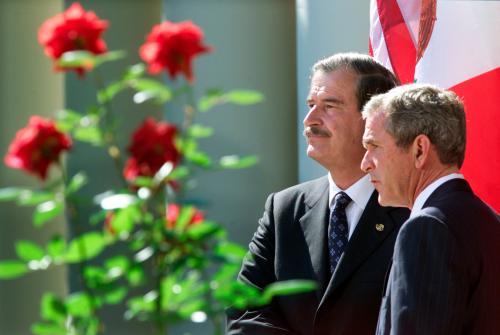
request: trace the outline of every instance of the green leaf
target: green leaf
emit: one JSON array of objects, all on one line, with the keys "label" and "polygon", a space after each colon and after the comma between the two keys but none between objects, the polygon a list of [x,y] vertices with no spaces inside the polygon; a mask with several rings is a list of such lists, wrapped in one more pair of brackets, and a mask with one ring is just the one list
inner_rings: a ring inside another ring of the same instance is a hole
[{"label": "green leaf", "polygon": [[238,169],[247,168],[254,165],[258,163],[258,157],[256,156],[250,156],[240,157],[236,155],[231,155],[227,156],[221,157],[219,163],[222,168],[229,169]]},{"label": "green leaf", "polygon": [[121,81],[117,81],[110,84],[103,89],[99,90],[97,94],[97,98],[100,103],[105,103],[110,101],[119,93],[128,87],[125,82]]},{"label": "green leaf", "polygon": [[83,172],[78,172],[80,173],[75,174],[69,183],[66,190],[67,194],[70,194],[78,191],[82,187],[88,183],[88,179],[87,175]]},{"label": "green leaf", "polygon": [[226,305],[231,305],[238,309],[243,309],[247,307],[254,306],[262,305],[259,301],[261,294],[261,292],[256,288],[247,284],[234,280],[227,283],[224,283],[217,288],[214,295],[216,299]]},{"label": "green leaf", "polygon": [[68,68],[83,67],[89,69],[96,67],[106,62],[113,61],[120,59],[126,56],[123,51],[113,51],[100,55],[95,55],[90,52],[82,50],[76,51],[70,51],[66,52],[61,56],[57,62],[58,66],[64,68]]},{"label": "green leaf", "polygon": [[274,296],[283,295],[288,295],[300,293],[309,292],[315,290],[317,286],[316,282],[309,280],[289,280],[287,281],[276,282],[266,287],[261,297],[260,302],[262,304],[267,304],[271,301]]},{"label": "green leaf", "polygon": [[36,205],[53,200],[56,197],[54,193],[50,192],[38,192],[27,190],[24,191],[20,193],[18,200],[18,204],[22,206],[31,206]]},{"label": "green leaf", "polygon": [[44,225],[48,221],[56,217],[63,212],[63,204],[59,201],[51,200],[40,204],[36,207],[33,216],[33,223],[35,227],[40,227]]},{"label": "green leaf", "polygon": [[40,323],[36,323],[31,326],[31,332],[37,335],[66,335],[70,333],[62,326],[57,324],[51,323],[42,323],[38,322]]},{"label": "green leaf", "polygon": [[140,221],[142,216],[139,208],[135,206],[131,206],[120,210],[115,213],[111,221],[111,226],[115,232],[119,235],[126,233],[130,233],[133,229],[136,223]]},{"label": "green leaf", "polygon": [[17,199],[22,193],[28,191],[25,189],[14,187],[7,187],[9,188],[4,188],[0,189],[0,201],[11,201]]},{"label": "green leaf", "polygon": [[90,317],[92,314],[92,304],[91,299],[88,295],[84,293],[79,292],[70,295],[66,300],[66,307],[69,315],[83,317]]},{"label": "green leaf", "polygon": [[223,98],[223,91],[219,90],[210,90],[201,98],[198,104],[198,108],[200,112],[205,112],[216,106],[216,105],[225,103],[225,100]]},{"label": "green leaf", "polygon": [[222,257],[228,261],[231,261],[239,264],[245,256],[247,252],[246,249],[235,243],[226,241],[216,245],[214,249],[214,253]]},{"label": "green leaf", "polygon": [[10,279],[18,277],[28,272],[28,269],[25,263],[18,261],[10,260],[6,260],[4,261],[0,261],[0,279]]},{"label": "green leaf", "polygon": [[118,50],[116,51],[110,51],[100,55],[94,56],[95,63],[94,65],[95,67],[99,66],[104,63],[112,61],[115,61],[124,58],[127,54],[123,51]]},{"label": "green leaf", "polygon": [[215,223],[207,221],[200,222],[202,223],[189,226],[187,232],[187,236],[192,239],[196,241],[203,240],[216,234],[220,234],[224,230],[220,226]]},{"label": "green leaf", "polygon": [[204,138],[212,136],[214,132],[214,128],[204,126],[200,124],[193,124],[192,126],[188,128],[188,135],[195,138]]},{"label": "green leaf", "polygon": [[106,242],[102,234],[95,232],[89,232],[78,237],[72,240],[69,244],[65,256],[66,261],[70,263],[75,263],[90,259],[97,256],[103,251],[106,246]]},{"label": "green leaf", "polygon": [[153,186],[153,178],[150,177],[140,176],[136,178],[135,178],[133,182],[135,186],[140,187],[145,187],[149,188]]},{"label": "green leaf", "polygon": [[[218,283],[220,283],[224,284],[229,281],[233,282],[235,279],[239,271],[241,266],[240,267],[241,261],[240,264],[232,264],[226,263],[222,265],[214,276],[214,280]],[[225,289],[229,290],[231,288],[229,287],[225,287]],[[217,289],[222,289],[219,287],[214,287]],[[213,287],[212,283],[210,287]],[[232,294],[232,290],[231,293],[229,294]]]},{"label": "green leaf", "polygon": [[104,295],[104,302],[108,304],[117,304],[123,301],[123,300],[126,296],[129,290],[125,287],[121,286],[112,289]]},{"label": "green leaf", "polygon": [[49,255],[55,260],[57,260],[61,258],[64,254],[65,249],[66,247],[66,243],[65,239],[61,236],[57,235],[52,237],[48,244],[46,248]]},{"label": "green leaf", "polygon": [[226,93],[225,96],[228,102],[239,105],[252,105],[263,101],[265,96],[259,92],[251,90],[233,90]]},{"label": "green leaf", "polygon": [[52,293],[45,293],[42,298],[41,303],[41,315],[44,320],[51,321],[64,321],[66,317],[66,309],[63,301],[58,298]]},{"label": "green leaf", "polygon": [[127,275],[127,279],[132,287],[135,287],[141,285],[144,281],[145,283],[146,277],[144,271],[139,265],[135,265],[128,270]]},{"label": "green leaf", "polygon": [[72,68],[79,67],[90,68],[94,67],[95,63],[96,63],[96,59],[92,53],[87,51],[80,50],[78,51],[70,51],[63,53],[57,61],[57,65],[62,68]]},{"label": "green leaf", "polygon": [[188,176],[189,176],[190,172],[189,168],[185,166],[177,166],[171,173],[168,177],[168,180],[177,180],[182,179]]},{"label": "green leaf", "polygon": [[111,279],[115,279],[123,276],[126,275],[130,265],[130,260],[124,256],[115,256],[105,261],[105,265],[107,272],[107,277]]},{"label": "green leaf", "polygon": [[196,209],[192,206],[182,206],[181,209],[176,221],[175,222],[175,229],[179,231],[182,231],[190,222],[196,211]]},{"label": "green leaf", "polygon": [[263,101],[264,97],[260,92],[251,90],[234,90],[224,93],[220,90],[216,90],[208,93],[199,100],[198,108],[201,112],[205,112],[209,110],[218,105],[228,103],[232,103],[238,105],[250,105],[258,103]]},{"label": "green leaf", "polygon": [[103,137],[101,131],[98,126],[90,125],[85,127],[80,127],[75,130],[73,135],[76,140],[98,146],[103,144]]},{"label": "green leaf", "polygon": [[212,159],[206,154],[200,151],[190,151],[185,153],[185,158],[187,159],[191,162],[199,166],[206,168],[210,167],[212,164]]},{"label": "green leaf", "polygon": [[34,260],[41,260],[45,256],[45,252],[41,247],[34,243],[30,241],[24,240],[20,240],[15,243],[15,247],[17,256],[21,259],[28,262]]},{"label": "green leaf", "polygon": [[158,81],[150,79],[135,79],[128,82],[131,87],[138,91],[134,96],[134,102],[138,104],[142,103],[149,100],[154,100],[157,104],[162,104],[172,99],[172,94],[171,90],[162,83]]},{"label": "green leaf", "polygon": [[125,81],[126,80],[129,80],[136,79],[140,77],[145,74],[146,68],[146,67],[144,63],[139,63],[129,67],[126,72],[124,76]]},{"label": "green leaf", "polygon": [[73,130],[80,122],[82,115],[79,113],[75,111],[68,109],[64,109],[59,111],[56,115],[57,119],[57,128],[61,131],[65,132],[69,132]]}]

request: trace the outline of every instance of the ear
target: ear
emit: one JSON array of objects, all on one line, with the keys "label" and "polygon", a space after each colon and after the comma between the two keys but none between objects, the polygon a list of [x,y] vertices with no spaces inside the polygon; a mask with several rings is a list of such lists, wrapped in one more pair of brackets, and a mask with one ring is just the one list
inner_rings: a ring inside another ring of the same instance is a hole
[{"label": "ear", "polygon": [[429,138],[425,135],[422,134],[417,136],[414,140],[412,144],[412,148],[411,148],[415,166],[417,169],[421,169],[429,159],[429,156],[431,148],[431,143]]}]

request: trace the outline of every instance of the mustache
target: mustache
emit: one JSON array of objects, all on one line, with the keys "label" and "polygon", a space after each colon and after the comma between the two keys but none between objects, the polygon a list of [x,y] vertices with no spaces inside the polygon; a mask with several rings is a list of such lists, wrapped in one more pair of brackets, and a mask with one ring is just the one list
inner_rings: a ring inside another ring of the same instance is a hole
[{"label": "mustache", "polygon": [[326,137],[331,136],[331,133],[327,130],[323,128],[315,126],[309,126],[305,128],[303,132],[303,136],[307,138],[308,137],[312,135],[317,136],[322,136]]}]

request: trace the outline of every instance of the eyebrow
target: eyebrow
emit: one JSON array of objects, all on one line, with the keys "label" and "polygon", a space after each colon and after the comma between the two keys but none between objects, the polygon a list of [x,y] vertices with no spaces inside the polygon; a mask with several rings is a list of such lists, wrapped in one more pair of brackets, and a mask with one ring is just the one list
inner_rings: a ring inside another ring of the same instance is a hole
[{"label": "eyebrow", "polygon": [[371,144],[374,145],[376,145],[376,141],[372,138],[374,137],[369,137],[367,138],[363,137],[362,139],[362,143],[364,147]]},{"label": "eyebrow", "polygon": [[[328,98],[321,99],[320,98],[321,102],[332,103],[339,105],[343,105],[344,103],[344,101],[340,99],[333,97],[326,97]],[[309,96],[306,100],[306,104],[311,103],[309,102],[315,101],[311,98]]]}]

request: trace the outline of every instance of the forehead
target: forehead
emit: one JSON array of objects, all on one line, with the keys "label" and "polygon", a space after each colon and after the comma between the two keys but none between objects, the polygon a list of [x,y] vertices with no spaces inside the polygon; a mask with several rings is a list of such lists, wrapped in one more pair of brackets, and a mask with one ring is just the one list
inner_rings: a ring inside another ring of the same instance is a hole
[{"label": "forehead", "polygon": [[326,73],[322,71],[316,71],[312,77],[309,95],[311,96],[321,94],[336,94],[343,95],[355,98],[356,87],[358,75],[351,70],[347,69],[336,69],[336,70]]},{"label": "forehead", "polygon": [[366,118],[364,137],[364,139],[371,139],[385,137],[384,135],[390,135],[386,131],[384,126],[385,120],[385,116],[381,110],[377,109],[371,114]]}]

